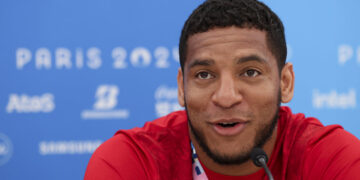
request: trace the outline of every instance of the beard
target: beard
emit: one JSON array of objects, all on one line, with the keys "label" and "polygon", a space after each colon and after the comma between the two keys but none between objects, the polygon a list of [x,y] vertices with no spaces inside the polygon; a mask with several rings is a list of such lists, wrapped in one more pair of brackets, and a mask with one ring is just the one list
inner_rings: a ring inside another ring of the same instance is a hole
[{"label": "beard", "polygon": [[185,108],[187,115],[188,119],[188,123],[191,131],[200,147],[212,160],[219,164],[224,165],[234,165],[241,164],[249,160],[252,149],[256,147],[263,148],[264,144],[270,139],[277,124],[281,100],[281,95],[279,91],[278,97],[278,101],[276,105],[276,111],[270,122],[260,125],[260,127],[256,129],[256,133],[253,147],[248,148],[244,148],[245,150],[235,155],[229,155],[221,154],[217,152],[210,149],[205,139],[205,135],[199,130],[192,125],[188,111],[187,106],[185,101]]}]

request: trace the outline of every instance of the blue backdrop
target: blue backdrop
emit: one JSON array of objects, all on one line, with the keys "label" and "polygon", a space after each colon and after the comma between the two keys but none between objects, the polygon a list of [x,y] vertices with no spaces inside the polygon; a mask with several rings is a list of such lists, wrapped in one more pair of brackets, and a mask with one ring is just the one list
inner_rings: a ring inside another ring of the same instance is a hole
[{"label": "blue backdrop", "polygon": [[[82,179],[90,156],[97,146],[110,137],[119,129],[131,128],[180,108],[177,102],[176,77],[178,66],[178,41],[183,23],[189,15],[203,0],[170,1],[166,0],[134,0],[130,1],[110,0],[84,1],[56,0],[1,0],[0,5],[0,180],[31,179]],[[360,2],[355,0],[299,1],[275,0],[264,0],[280,17],[285,25],[289,52],[288,61],[293,61],[296,79],[294,100],[288,104],[294,111],[317,117],[325,124],[339,124],[356,136],[360,138],[359,104],[360,78],[360,10]]]}]

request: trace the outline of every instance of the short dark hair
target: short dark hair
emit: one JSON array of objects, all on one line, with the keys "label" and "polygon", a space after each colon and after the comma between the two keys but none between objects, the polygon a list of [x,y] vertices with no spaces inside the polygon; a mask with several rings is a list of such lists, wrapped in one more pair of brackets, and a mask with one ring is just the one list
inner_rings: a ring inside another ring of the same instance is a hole
[{"label": "short dark hair", "polygon": [[190,36],[198,33],[205,32],[214,28],[235,26],[241,28],[253,28],[267,32],[266,33],[266,39],[268,48],[277,60],[277,64],[280,72],[286,61],[287,50],[285,37],[283,24],[277,15],[268,7],[263,3],[256,0],[207,0],[196,9],[194,10],[185,23],[182,30],[180,39],[179,48],[180,63],[182,71],[184,72],[184,65],[186,60],[187,46],[187,41]]}]

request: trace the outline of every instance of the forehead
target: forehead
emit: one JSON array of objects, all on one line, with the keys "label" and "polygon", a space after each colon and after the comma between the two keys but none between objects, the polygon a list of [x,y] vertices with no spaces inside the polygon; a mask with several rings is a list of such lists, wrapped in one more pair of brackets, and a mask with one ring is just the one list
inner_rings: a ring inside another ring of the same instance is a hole
[{"label": "forehead", "polygon": [[187,61],[190,61],[195,58],[197,59],[203,56],[221,55],[230,56],[236,56],[257,55],[265,59],[274,59],[267,46],[266,36],[266,32],[255,29],[232,27],[227,27],[225,28],[218,28],[212,29],[206,32],[200,33],[195,34],[189,37],[188,42],[187,57]]}]

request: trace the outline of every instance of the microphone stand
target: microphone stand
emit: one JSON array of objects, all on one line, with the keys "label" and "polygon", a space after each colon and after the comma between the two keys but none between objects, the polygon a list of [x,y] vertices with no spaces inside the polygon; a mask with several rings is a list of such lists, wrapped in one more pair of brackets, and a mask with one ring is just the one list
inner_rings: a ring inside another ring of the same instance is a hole
[{"label": "microphone stand", "polygon": [[251,153],[251,158],[254,164],[259,167],[263,167],[264,168],[267,175],[269,179],[270,180],[274,180],[274,179],[271,172],[267,166],[268,157],[267,156],[265,152],[260,148],[254,148]]}]

